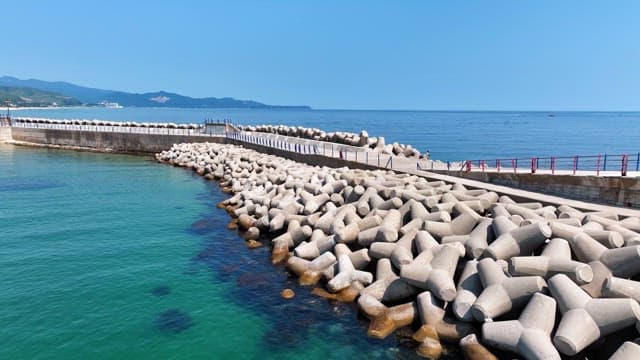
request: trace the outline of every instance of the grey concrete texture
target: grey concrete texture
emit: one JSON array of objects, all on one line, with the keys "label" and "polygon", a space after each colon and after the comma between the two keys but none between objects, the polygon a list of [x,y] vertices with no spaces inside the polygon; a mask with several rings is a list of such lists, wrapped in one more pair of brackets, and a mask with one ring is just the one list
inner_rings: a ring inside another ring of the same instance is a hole
[{"label": "grey concrete texture", "polygon": [[482,331],[484,342],[501,349],[516,353],[529,360],[544,359],[561,359],[560,355],[551,341],[551,333],[555,325],[556,302],[553,298],[539,293],[535,293],[517,320],[490,322],[483,324]]},{"label": "grey concrete texture", "polygon": [[640,359],[640,346],[636,342],[626,341],[608,360],[633,360]]},{"label": "grey concrete texture", "polygon": [[640,306],[637,301],[627,298],[622,299],[614,298],[592,298],[568,277],[562,274],[557,274],[549,280],[549,288],[553,297],[557,300],[562,317],[553,339],[554,344],[561,353],[568,355],[575,355],[602,337],[636,324],[640,318]]}]

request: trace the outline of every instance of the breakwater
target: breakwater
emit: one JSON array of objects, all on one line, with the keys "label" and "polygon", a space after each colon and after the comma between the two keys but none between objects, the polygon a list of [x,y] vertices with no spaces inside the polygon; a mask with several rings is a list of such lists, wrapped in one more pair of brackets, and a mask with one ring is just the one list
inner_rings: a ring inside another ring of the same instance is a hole
[{"label": "breakwater", "polygon": [[238,128],[243,131],[275,134],[327,142],[356,146],[381,152],[387,155],[393,155],[403,157],[422,158],[426,157],[411,145],[397,143],[385,144],[385,138],[381,136],[371,138],[366,130],[361,130],[359,134],[347,132],[327,132],[317,128],[294,127],[283,125],[261,125],[255,126],[245,125]]},{"label": "breakwater", "polygon": [[611,212],[586,212],[564,204],[552,206],[537,202],[523,202],[493,191],[467,188],[459,182],[431,181],[418,176],[381,170],[317,167],[235,146],[205,143],[176,145],[156,156],[158,161],[191,169],[208,179],[215,180],[232,196],[221,203],[233,218],[230,228],[240,227],[249,247],[261,246],[264,241],[270,242],[272,262],[282,263],[306,285],[313,285],[315,294],[337,301],[356,301],[362,314],[370,319],[368,335],[383,339],[399,329],[412,329],[412,343],[420,355],[436,358],[443,353],[443,343],[457,344],[465,355],[491,359],[491,352],[499,350],[516,353],[527,359],[552,359],[579,354],[601,358],[611,356],[619,347],[618,358],[638,347],[631,339],[637,335],[635,328],[640,318],[640,283],[636,277],[640,272],[640,217],[622,218]]},{"label": "breakwater", "polygon": [[11,139],[19,143],[36,144],[66,148],[123,153],[153,153],[161,151],[176,143],[185,142],[199,142],[203,141],[216,142],[224,142],[225,128],[224,123],[218,126],[206,128],[198,124],[118,122],[95,120],[60,120],[33,118],[18,118],[12,120]]},{"label": "breakwater", "polygon": [[13,139],[12,136],[12,131],[11,127],[7,126],[0,126],[0,143],[3,142],[10,141]]},{"label": "breakwater", "polygon": [[[638,178],[614,176],[575,176],[553,175],[541,172],[534,174],[485,173],[479,172],[447,171],[447,164],[439,161],[396,155],[391,144],[391,152],[387,145],[381,149],[374,149],[264,132],[245,132],[223,124],[210,128],[194,124],[148,123],[70,120],[32,119],[16,119],[10,132],[17,143],[32,144],[98,151],[134,153],[156,153],[167,149],[174,144],[184,142],[214,142],[241,145],[263,152],[276,153],[281,156],[315,165],[335,167],[348,166],[352,168],[372,169],[381,168],[428,177],[433,180],[448,179],[433,172],[439,172],[511,187],[486,185],[478,181],[466,183],[473,188],[491,188],[512,196],[523,196],[531,200],[556,205],[562,204],[566,199],[514,191],[513,187],[548,194],[606,204],[636,208],[640,207],[640,183]],[[573,206],[592,211],[598,208],[591,203],[573,203]],[[450,164],[452,169],[461,169],[461,164]]]}]

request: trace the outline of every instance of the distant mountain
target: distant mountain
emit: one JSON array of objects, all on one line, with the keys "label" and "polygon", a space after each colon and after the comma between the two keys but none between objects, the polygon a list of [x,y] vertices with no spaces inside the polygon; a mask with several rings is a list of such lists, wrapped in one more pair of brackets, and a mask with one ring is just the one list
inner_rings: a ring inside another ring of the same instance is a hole
[{"label": "distant mountain", "polygon": [[41,90],[29,87],[16,87],[0,86],[0,106],[7,105],[7,101],[11,106],[24,107],[35,107],[58,106],[77,106],[82,104],[82,102],[70,96],[55,92]]},{"label": "distant mountain", "polygon": [[205,98],[194,98],[164,91],[144,93],[141,94],[85,87],[65,82],[58,81],[54,82],[32,79],[24,80],[4,75],[0,80],[0,86],[11,87],[24,87],[63,94],[69,97],[74,98],[86,105],[96,105],[105,102],[131,107],[152,107],[205,108],[296,108],[309,109],[309,106],[289,106],[269,105],[249,100],[240,100],[228,97],[222,98],[209,97]]}]

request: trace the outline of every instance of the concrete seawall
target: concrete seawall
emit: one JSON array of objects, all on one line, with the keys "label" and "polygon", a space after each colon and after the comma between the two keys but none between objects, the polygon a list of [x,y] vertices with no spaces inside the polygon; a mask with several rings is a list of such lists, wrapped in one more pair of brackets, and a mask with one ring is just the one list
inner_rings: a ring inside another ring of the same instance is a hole
[{"label": "concrete seawall", "polygon": [[8,126],[0,126],[0,143],[3,142],[12,140],[12,128]]},{"label": "concrete seawall", "polygon": [[69,147],[78,147],[106,151],[129,153],[156,153],[170,148],[173,144],[187,142],[211,142],[224,143],[225,138],[208,136],[186,135],[150,134],[140,133],[108,132],[74,130],[42,129],[14,127],[11,134],[14,141]]},{"label": "concrete seawall", "polygon": [[370,170],[379,169],[376,166],[364,164],[360,162],[325,156],[318,154],[303,154],[256,144],[248,143],[233,139],[225,139],[224,143],[236,145],[240,145],[246,148],[258,151],[259,152],[271,154],[315,166],[324,166],[336,168],[347,166],[352,169],[359,169]]}]

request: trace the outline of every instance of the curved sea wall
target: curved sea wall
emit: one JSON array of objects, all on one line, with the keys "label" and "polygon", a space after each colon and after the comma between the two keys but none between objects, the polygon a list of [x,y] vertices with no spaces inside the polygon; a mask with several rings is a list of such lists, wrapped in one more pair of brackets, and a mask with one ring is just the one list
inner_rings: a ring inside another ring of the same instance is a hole
[{"label": "curved sea wall", "polygon": [[443,343],[454,343],[471,359],[496,359],[490,352],[503,351],[515,353],[527,359],[557,359],[585,352],[588,356],[608,357],[620,346],[615,358],[626,358],[639,346],[632,342],[621,343],[638,335],[635,329],[640,319],[640,231],[640,218],[620,218],[611,212],[586,213],[565,205],[549,206],[534,202],[520,203],[497,193],[390,171],[316,167],[232,145],[202,143],[177,145],[156,155],[157,161],[190,169],[210,180],[216,180],[231,197],[219,204],[233,217],[230,228],[239,228],[251,248],[270,242],[272,262],[281,263],[304,284],[312,286],[315,294],[338,301],[356,301],[363,315],[370,319],[368,335],[383,339],[401,328],[411,328],[413,344],[420,355],[437,359],[443,352]]}]

